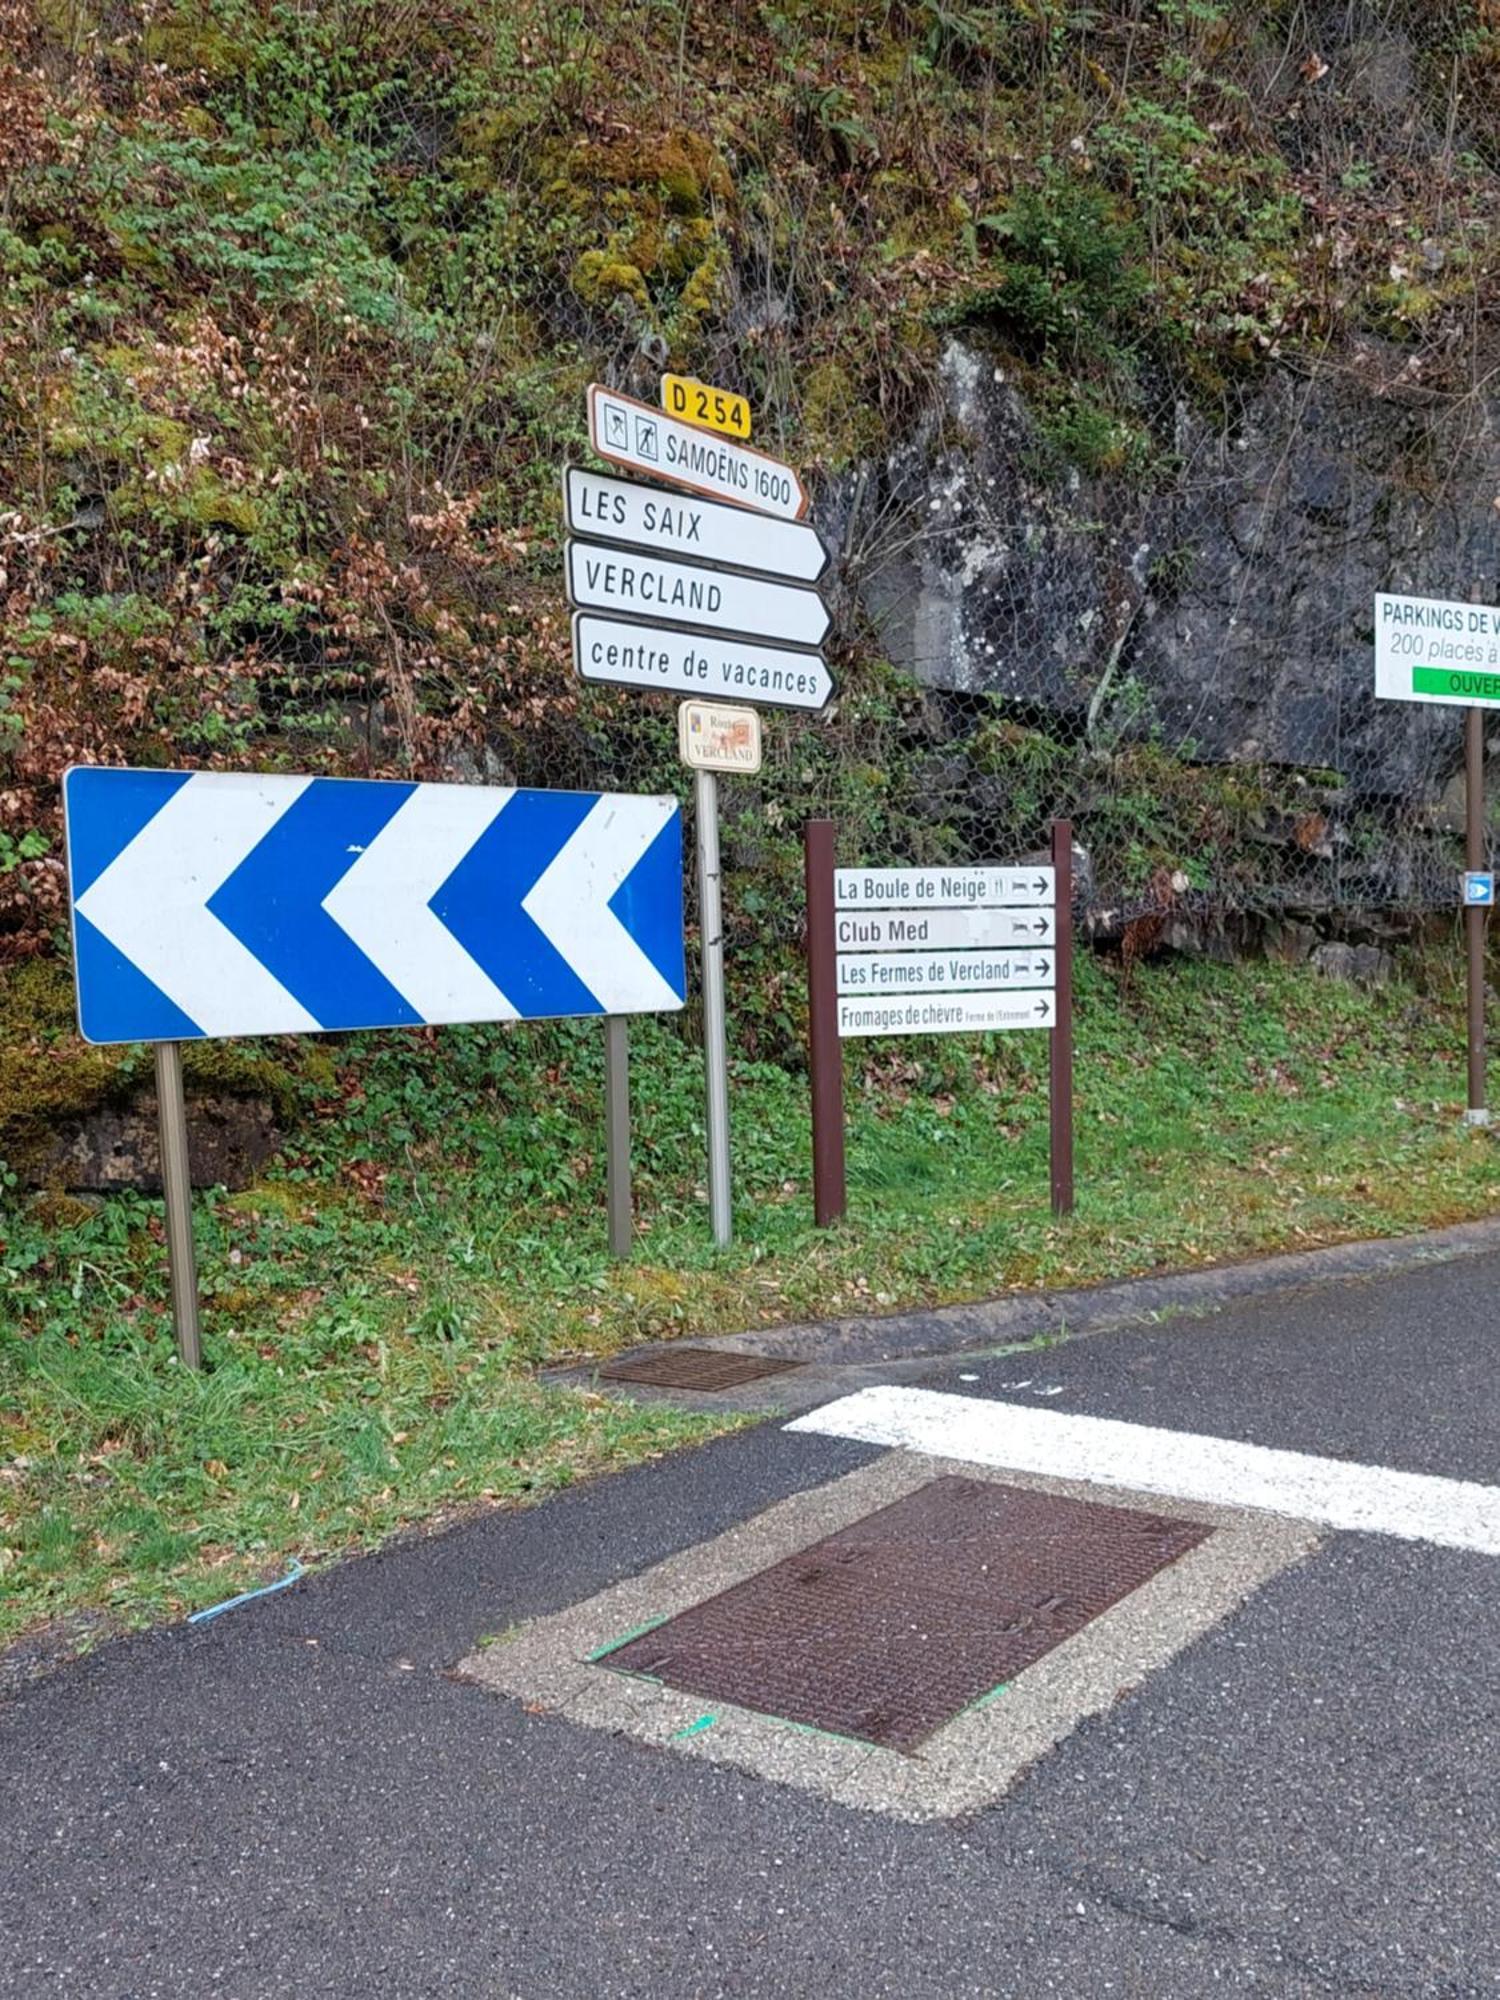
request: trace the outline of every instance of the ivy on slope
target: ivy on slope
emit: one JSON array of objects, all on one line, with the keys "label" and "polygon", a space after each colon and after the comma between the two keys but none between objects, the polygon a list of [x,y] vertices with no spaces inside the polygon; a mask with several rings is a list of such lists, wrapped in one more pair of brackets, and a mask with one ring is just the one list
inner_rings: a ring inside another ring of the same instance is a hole
[{"label": "ivy on slope", "polygon": [[[730,0],[712,9],[666,0],[332,0],[313,8],[283,0],[0,0],[0,960],[63,948],[56,774],[73,757],[593,782],[606,739],[614,766],[645,782],[671,767],[666,724],[572,683],[561,594],[557,464],[582,448],[582,386],[601,372],[649,395],[663,363],[733,383],[753,398],[760,440],[831,476],[905,433],[952,325],[974,329],[1013,360],[1057,460],[1137,480],[1172,476],[1161,385],[1210,405],[1233,377],[1367,331],[1395,344],[1425,394],[1470,381],[1492,294],[1500,35],[1487,0],[1444,0],[1322,23],[1291,4],[1161,0],[1128,6],[946,0]],[[847,714],[815,754],[834,760],[827,795],[887,852],[917,803],[860,753],[861,722],[909,702],[845,620]]]}]

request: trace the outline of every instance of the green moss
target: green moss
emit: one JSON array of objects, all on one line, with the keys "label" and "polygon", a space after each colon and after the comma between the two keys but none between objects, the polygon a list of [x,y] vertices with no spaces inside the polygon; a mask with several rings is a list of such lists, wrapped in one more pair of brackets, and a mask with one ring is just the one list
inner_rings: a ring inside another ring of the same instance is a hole
[{"label": "green moss", "polygon": [[90,1220],[96,1211],[94,1205],[87,1201],[59,1191],[47,1190],[35,1195],[27,1207],[28,1219],[49,1232],[62,1231],[80,1226]]},{"label": "green moss", "polygon": [[726,165],[707,140],[691,132],[576,144],[548,155],[545,203],[582,236],[595,232],[598,239],[575,258],[570,274],[571,288],[587,305],[605,306],[627,297],[642,311],[656,314],[673,350],[691,350],[703,325],[720,309],[730,253],[715,219],[733,209],[734,187]]},{"label": "green moss", "polygon": [[84,0],[32,0],[37,20],[50,36],[70,51],[76,51],[100,31],[103,8],[86,4]]},{"label": "green moss", "polygon": [[142,34],[142,47],[147,58],[170,72],[199,74],[212,83],[221,83],[244,74],[251,66],[253,50],[249,38],[232,34],[200,6],[187,6],[147,21]]},{"label": "green moss", "polygon": [[65,457],[87,453],[96,461],[111,461],[161,471],[188,459],[192,433],[185,423],[143,408],[134,379],[154,367],[148,357],[127,346],[92,349],[73,380],[54,383],[47,406],[46,439],[51,453]]},{"label": "green moss", "polygon": [[596,249],[585,252],[576,262],[571,273],[572,289],[588,305],[608,304],[627,296],[644,310],[649,310],[650,301],[643,273],[638,266],[613,257],[608,250]]},{"label": "green moss", "polygon": [[829,358],[810,369],[803,381],[802,419],[810,455],[831,468],[846,465],[879,443],[880,415],[861,390],[853,373],[841,360]]},{"label": "green moss", "polygon": [[294,1122],[306,1087],[331,1088],[334,1077],[333,1064],[326,1052],[299,1041],[296,1045],[297,1055],[288,1060],[269,1057],[235,1042],[199,1041],[183,1045],[184,1080],[189,1092],[247,1098],[263,1098],[270,1102],[276,1121],[284,1126]]},{"label": "green moss", "polygon": [[586,142],[572,149],[565,178],[575,187],[613,187],[655,192],[666,212],[685,217],[703,217],[714,203],[732,207],[735,184],[728,168],[709,140],[697,133],[684,131],[659,135],[642,134],[606,143]]},{"label": "green moss", "polygon": [[683,287],[671,318],[670,341],[674,354],[685,355],[692,350],[704,328],[719,309],[729,265],[728,250],[721,244],[715,243],[695,266]]},{"label": "green moss", "polygon": [[[125,1104],[154,1089],[153,1068],[134,1047],[91,1047],[76,1036],[72,980],[57,960],[32,958],[0,977],[0,1158],[23,1171],[34,1165],[56,1133],[107,1107]],[[292,1058],[272,1057],[240,1043],[205,1041],[185,1044],[183,1064],[188,1093],[266,1099],[282,1127],[294,1122],[307,1091],[332,1088],[335,1068],[325,1049],[300,1041]]]},{"label": "green moss", "polygon": [[200,467],[195,469],[180,495],[180,505],[176,510],[183,518],[205,527],[224,527],[246,536],[255,535],[266,523],[266,510],[256,496],[246,490],[229,486],[209,468]]},{"label": "green moss", "polygon": [[92,1048],[70,1037],[73,1024],[72,988],[65,969],[55,961],[33,959],[11,970],[0,985],[0,1157],[22,1168],[35,1157],[53,1131],[130,1094],[118,1050]]}]

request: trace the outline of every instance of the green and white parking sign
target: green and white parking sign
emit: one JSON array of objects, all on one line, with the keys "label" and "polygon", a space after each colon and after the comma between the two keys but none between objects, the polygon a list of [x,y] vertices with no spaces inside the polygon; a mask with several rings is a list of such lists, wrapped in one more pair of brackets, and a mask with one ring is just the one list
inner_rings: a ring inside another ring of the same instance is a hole
[{"label": "green and white parking sign", "polygon": [[1463,706],[1500,706],[1500,609],[1473,603],[1383,594],[1375,598],[1376,695],[1388,699]]}]

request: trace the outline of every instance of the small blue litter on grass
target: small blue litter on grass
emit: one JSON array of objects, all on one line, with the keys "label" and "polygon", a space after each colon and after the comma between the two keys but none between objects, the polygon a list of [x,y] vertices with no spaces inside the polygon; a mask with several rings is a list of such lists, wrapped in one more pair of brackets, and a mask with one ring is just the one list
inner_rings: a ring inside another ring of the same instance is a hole
[{"label": "small blue litter on grass", "polygon": [[306,1573],[301,1561],[294,1560],[291,1567],[285,1576],[267,1585],[237,1595],[220,1603],[190,1614],[186,1622],[195,1624],[213,1619],[222,1613],[231,1610],[256,1599],[281,1591],[296,1581]]}]

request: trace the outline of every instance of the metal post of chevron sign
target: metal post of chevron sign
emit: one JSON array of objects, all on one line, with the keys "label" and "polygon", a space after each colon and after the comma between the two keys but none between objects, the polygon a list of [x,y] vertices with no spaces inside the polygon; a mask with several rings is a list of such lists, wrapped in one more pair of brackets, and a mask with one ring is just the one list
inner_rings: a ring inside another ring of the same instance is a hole
[{"label": "metal post of chevron sign", "polygon": [[606,1200],[610,1254],[619,1260],[628,1257],[632,1245],[634,1222],[630,1170],[630,1123],[628,1021],[625,1016],[612,1014],[605,1016]]},{"label": "metal post of chevron sign", "polygon": [[180,1043],[162,1040],[155,1044],[159,1154],[165,1207],[169,1279],[178,1359],[194,1371],[201,1366],[201,1336],[195,1248],[191,1223],[191,1179]]},{"label": "metal post of chevron sign", "polygon": [[[65,774],[63,790],[80,1030],[89,1042],[174,1044],[193,1039],[667,1011],[685,1004],[681,814],[675,798],[285,776],[75,767]],[[186,1173],[166,1179],[169,1204],[179,1207]]]}]

